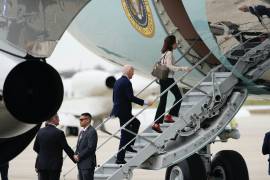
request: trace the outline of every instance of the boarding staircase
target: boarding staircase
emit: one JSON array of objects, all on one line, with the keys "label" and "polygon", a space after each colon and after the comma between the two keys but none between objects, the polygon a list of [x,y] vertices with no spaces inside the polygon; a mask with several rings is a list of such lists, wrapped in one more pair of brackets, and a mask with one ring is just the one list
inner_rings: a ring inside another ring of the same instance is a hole
[{"label": "boarding staircase", "polygon": [[[230,72],[221,65],[213,69],[198,83],[193,87],[183,96],[180,110],[179,117],[174,124],[164,123],[161,126],[163,133],[159,134],[152,130],[151,127],[146,128],[143,132],[137,135],[134,147],[138,152],[136,153],[126,153],[125,159],[127,164],[115,164],[116,158],[116,153],[102,165],[95,170],[94,180],[103,180],[108,179],[112,180],[127,179],[132,179],[132,170],[136,168],[153,169],[159,169],[167,167],[184,159],[197,152],[215,139],[224,129],[238,111],[244,102],[247,96],[247,90],[239,85],[239,80],[238,75],[247,80],[251,83],[258,79],[264,72],[270,68],[270,42],[268,38],[259,43],[253,42],[247,42],[235,47],[225,55],[234,65]],[[180,77],[179,81],[183,82]]]}]

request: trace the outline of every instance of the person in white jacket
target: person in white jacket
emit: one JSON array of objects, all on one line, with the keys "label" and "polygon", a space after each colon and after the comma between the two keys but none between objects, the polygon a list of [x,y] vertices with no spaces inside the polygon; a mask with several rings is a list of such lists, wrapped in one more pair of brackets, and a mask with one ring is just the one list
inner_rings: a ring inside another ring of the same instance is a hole
[{"label": "person in white jacket", "polygon": [[[166,65],[169,69],[170,71],[167,79],[165,80],[159,80],[160,86],[160,94],[164,91],[175,82],[174,77],[174,73],[180,71],[188,72],[192,69],[188,67],[175,66],[175,59],[173,55],[173,50],[177,48],[176,38],[174,35],[170,35],[165,38],[164,42],[163,47],[161,50],[162,54],[161,59],[161,63]],[[173,116],[178,117],[179,111],[181,104],[181,102],[177,102],[182,98],[178,85],[176,83],[170,90],[173,94],[175,98],[174,104],[175,106],[170,110],[168,114],[164,117],[164,114],[160,119],[159,117],[165,112],[167,99],[167,92],[162,95],[156,112],[155,119],[156,120],[152,126],[152,129],[159,133],[162,133],[162,130],[160,128],[160,124],[163,123],[163,119],[166,123],[174,123]]]}]

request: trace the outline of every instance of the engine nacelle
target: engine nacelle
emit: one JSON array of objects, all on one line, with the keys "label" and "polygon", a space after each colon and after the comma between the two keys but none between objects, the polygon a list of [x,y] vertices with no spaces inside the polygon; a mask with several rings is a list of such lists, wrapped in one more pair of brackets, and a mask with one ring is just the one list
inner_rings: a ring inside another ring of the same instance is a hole
[{"label": "engine nacelle", "polygon": [[112,92],[111,90],[113,87],[116,80],[114,76],[107,72],[99,70],[95,70],[93,69],[94,70],[85,71],[76,73],[70,80],[70,89],[67,89],[67,91],[71,91],[72,92],[67,94],[72,94],[73,97],[82,97],[97,96],[101,96]]},{"label": "engine nacelle", "polygon": [[[0,145],[1,146],[0,151],[1,154],[0,159],[0,164],[9,161],[20,153],[33,139],[39,129],[42,122],[50,117],[57,112],[62,102],[63,96],[63,87],[61,79],[57,72],[49,65],[36,59],[25,61],[14,56],[10,56],[6,54],[0,53],[1,57],[1,63],[0,63],[2,70],[0,73],[0,78],[1,82],[0,87]],[[19,62],[23,63],[18,64]]]}]

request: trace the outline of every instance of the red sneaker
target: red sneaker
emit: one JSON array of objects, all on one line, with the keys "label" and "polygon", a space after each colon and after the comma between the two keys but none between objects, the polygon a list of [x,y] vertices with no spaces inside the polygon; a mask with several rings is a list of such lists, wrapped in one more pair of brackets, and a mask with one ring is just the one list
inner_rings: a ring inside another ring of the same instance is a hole
[{"label": "red sneaker", "polygon": [[152,129],[157,132],[160,133],[162,133],[162,131],[160,127],[160,124],[156,123],[152,125]]},{"label": "red sneaker", "polygon": [[165,116],[164,121],[164,122],[168,123],[172,123],[176,122],[172,119],[172,115],[169,114]]}]

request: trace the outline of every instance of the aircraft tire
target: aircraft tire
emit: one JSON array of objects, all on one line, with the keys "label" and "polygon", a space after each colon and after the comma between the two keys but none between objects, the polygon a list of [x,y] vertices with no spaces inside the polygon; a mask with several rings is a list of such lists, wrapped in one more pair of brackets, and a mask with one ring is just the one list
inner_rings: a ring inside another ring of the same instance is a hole
[{"label": "aircraft tire", "polygon": [[206,170],[204,164],[202,160],[198,154],[195,154],[182,161],[167,168],[165,178],[165,180],[199,180],[197,179],[203,180],[207,180]]},{"label": "aircraft tire", "polygon": [[218,178],[222,180],[249,180],[248,170],[245,161],[242,156],[238,152],[230,150],[224,150],[219,152],[215,155],[215,156],[212,161],[211,170],[212,168],[212,173],[211,173],[214,178]]}]

